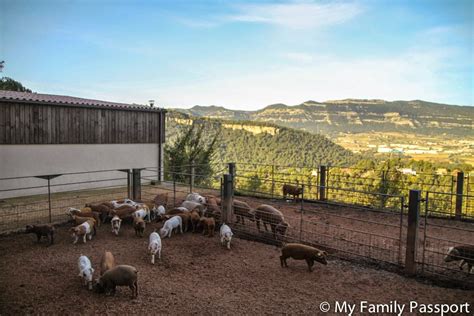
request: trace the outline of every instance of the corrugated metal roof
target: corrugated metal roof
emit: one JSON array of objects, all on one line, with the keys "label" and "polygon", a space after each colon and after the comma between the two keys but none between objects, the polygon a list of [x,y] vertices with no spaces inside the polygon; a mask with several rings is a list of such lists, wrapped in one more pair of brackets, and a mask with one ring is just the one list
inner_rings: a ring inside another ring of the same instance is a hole
[{"label": "corrugated metal roof", "polygon": [[31,103],[45,104],[64,105],[71,106],[104,108],[129,110],[152,111],[161,111],[162,109],[156,107],[152,108],[146,105],[121,103],[105,101],[81,98],[68,96],[45,94],[21,92],[0,90],[0,101]]}]

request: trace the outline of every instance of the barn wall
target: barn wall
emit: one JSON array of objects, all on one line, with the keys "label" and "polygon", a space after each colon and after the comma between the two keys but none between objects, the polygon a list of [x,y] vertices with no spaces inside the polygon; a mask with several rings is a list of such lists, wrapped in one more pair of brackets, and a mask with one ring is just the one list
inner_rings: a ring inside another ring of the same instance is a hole
[{"label": "barn wall", "polygon": [[[0,178],[21,177],[29,177],[24,179],[0,180],[0,199],[9,197],[42,194],[47,192],[45,188],[1,192],[1,190],[45,185],[48,182],[44,180],[31,177],[31,176],[94,171],[152,167],[156,168],[158,163],[158,144],[108,144],[70,145],[0,145]],[[107,171],[109,172],[88,173],[72,175],[64,175],[52,180],[53,187],[51,192],[59,192],[82,189],[122,185],[126,185],[126,173],[118,171]],[[156,173],[142,171],[144,175],[157,177]],[[94,181],[102,180],[94,183],[85,183],[70,185],[69,183]],[[60,187],[55,185],[66,183],[69,184]],[[107,179],[111,181],[101,181]]]},{"label": "barn wall", "polygon": [[155,143],[164,142],[164,119],[165,113],[161,111],[127,110],[87,107],[80,107],[22,103],[0,102],[0,144],[117,144],[140,143]]}]

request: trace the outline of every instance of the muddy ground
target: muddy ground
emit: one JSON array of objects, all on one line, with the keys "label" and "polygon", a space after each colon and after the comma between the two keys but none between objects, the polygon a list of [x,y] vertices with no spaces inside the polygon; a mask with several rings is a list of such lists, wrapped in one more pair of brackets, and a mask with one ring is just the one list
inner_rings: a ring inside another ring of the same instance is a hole
[{"label": "muddy ground", "polygon": [[[395,300],[402,303],[407,303],[412,300],[422,303],[457,303],[474,302],[474,291],[440,287],[393,273],[330,257],[327,266],[316,264],[314,272],[309,273],[304,261],[288,260],[289,268],[281,268],[279,260],[280,250],[275,246],[234,238],[230,252],[220,246],[217,234],[212,238],[190,233],[175,235],[163,241],[162,261],[153,266],[147,253],[148,238],[136,238],[130,225],[125,225],[118,237],[112,235],[108,226],[102,226],[93,240],[84,244],[73,245],[66,226],[58,227],[55,245],[48,247],[45,242],[36,245],[35,236],[19,234],[0,237],[0,315],[37,314],[95,314],[99,313],[122,314],[148,314],[153,313],[182,314],[318,314],[320,302],[349,301],[355,303],[364,300],[374,303],[388,303]],[[98,275],[100,256],[106,250],[112,251],[118,263],[134,265],[139,271],[139,299],[132,299],[128,287],[119,288],[114,298],[92,292],[83,287],[77,275],[77,259],[82,254],[89,256]],[[147,235],[160,224],[153,223],[147,227]]]}]

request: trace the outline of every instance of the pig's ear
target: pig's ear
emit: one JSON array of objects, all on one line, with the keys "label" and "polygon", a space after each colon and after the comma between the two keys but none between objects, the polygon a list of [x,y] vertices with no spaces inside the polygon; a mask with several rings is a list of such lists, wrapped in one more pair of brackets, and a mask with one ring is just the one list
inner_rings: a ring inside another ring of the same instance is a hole
[{"label": "pig's ear", "polygon": [[84,276],[83,275],[83,272],[81,272],[77,275],[80,277]]},{"label": "pig's ear", "polygon": [[91,275],[92,274],[93,274],[95,270],[92,268],[90,268]]}]

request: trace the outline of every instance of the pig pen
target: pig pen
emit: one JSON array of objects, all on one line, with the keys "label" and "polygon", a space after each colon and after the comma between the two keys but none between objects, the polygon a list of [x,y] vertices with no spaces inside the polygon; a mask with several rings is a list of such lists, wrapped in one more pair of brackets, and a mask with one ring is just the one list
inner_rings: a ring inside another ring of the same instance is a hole
[{"label": "pig pen", "polygon": [[[173,234],[172,238],[163,240],[162,260],[151,266],[147,249],[149,233],[162,224],[154,223],[147,226],[145,238],[135,237],[131,224],[124,224],[118,237],[112,234],[109,225],[102,226],[92,241],[73,245],[68,230],[71,225],[58,227],[54,246],[48,247],[45,241],[37,245],[34,235],[14,234],[0,237],[0,315],[35,314],[152,314],[318,314],[320,302],[345,301],[355,303],[364,300],[374,303],[388,303],[395,300],[400,303],[415,301],[422,303],[474,303],[474,292],[459,289],[439,287],[427,282],[404,277],[398,274],[330,257],[327,266],[316,264],[312,273],[308,273],[305,261],[288,260],[289,268],[280,268],[280,248],[266,244],[234,238],[230,252],[220,245],[218,232],[212,239],[197,233]],[[99,265],[102,253],[107,250],[113,253],[118,264],[131,264],[139,270],[139,297],[132,300],[130,290],[126,287],[119,287],[115,296],[107,296],[89,291],[81,285],[77,267],[77,259],[81,254],[89,256],[96,271],[94,277],[98,277]]]}]

